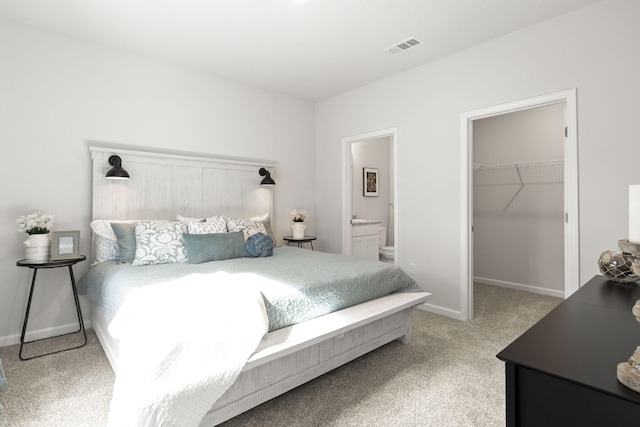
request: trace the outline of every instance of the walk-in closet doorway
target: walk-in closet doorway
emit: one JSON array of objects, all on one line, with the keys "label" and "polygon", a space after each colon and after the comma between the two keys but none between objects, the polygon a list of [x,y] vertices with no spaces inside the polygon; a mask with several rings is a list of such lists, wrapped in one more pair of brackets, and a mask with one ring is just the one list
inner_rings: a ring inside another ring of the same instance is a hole
[{"label": "walk-in closet doorway", "polygon": [[[473,319],[473,284],[475,279],[481,282],[563,297],[571,295],[579,287],[577,171],[576,94],[573,89],[566,91],[464,113],[461,115],[462,181],[462,213],[461,306],[460,319]],[[527,134],[517,139],[518,128]],[[536,144],[534,137],[549,138]],[[533,128],[527,130],[525,124],[529,121]],[[553,129],[543,129],[546,125]]]},{"label": "walk-in closet doorway", "polygon": [[564,119],[565,103],[557,103],[498,115],[473,121],[473,260],[474,282],[510,288],[559,297],[564,297],[564,193]]}]

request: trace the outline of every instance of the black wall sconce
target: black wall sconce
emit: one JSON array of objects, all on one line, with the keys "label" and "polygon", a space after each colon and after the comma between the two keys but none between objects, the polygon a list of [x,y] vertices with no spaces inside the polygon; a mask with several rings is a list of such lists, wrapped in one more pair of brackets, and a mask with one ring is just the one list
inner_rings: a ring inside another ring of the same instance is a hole
[{"label": "black wall sconce", "polygon": [[269,171],[263,167],[264,168],[260,168],[259,173],[262,176],[264,176],[260,184],[262,186],[275,186],[276,184],[274,180],[272,179]]},{"label": "black wall sconce", "polygon": [[122,180],[126,180],[130,178],[129,173],[121,167],[121,162],[122,162],[120,157],[116,155],[109,156],[109,164],[113,166],[106,174],[105,176],[107,179]]}]

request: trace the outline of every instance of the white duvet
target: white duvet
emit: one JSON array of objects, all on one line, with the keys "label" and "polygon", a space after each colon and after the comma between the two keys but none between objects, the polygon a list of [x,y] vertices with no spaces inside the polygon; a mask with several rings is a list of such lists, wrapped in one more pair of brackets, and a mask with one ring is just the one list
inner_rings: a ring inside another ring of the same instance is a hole
[{"label": "white duvet", "polygon": [[268,320],[261,293],[247,281],[256,280],[254,275],[220,273],[210,275],[194,274],[181,279],[139,289],[129,295],[109,326],[109,333],[120,342],[119,365],[109,415],[109,427],[137,426],[198,426],[212,405],[232,384],[268,329]]}]

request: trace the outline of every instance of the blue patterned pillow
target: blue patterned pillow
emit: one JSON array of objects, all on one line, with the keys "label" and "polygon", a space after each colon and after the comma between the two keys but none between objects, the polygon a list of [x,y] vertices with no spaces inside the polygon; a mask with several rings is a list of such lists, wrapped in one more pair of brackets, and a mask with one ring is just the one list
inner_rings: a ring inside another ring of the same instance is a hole
[{"label": "blue patterned pillow", "polygon": [[244,257],[243,246],[244,240],[242,231],[237,232],[223,233],[191,234],[184,234],[183,237],[188,263],[195,264],[211,261],[239,258]]},{"label": "blue patterned pillow", "polygon": [[138,222],[135,226],[136,250],[134,259],[132,265],[137,266],[168,263],[180,263],[187,262],[183,240],[183,234],[187,232],[187,225],[179,222],[162,223],[154,222]]},{"label": "blue patterned pillow", "polygon": [[247,257],[265,257],[273,255],[273,248],[274,246],[273,241],[270,237],[263,233],[255,233],[248,237],[244,245],[244,255]]}]

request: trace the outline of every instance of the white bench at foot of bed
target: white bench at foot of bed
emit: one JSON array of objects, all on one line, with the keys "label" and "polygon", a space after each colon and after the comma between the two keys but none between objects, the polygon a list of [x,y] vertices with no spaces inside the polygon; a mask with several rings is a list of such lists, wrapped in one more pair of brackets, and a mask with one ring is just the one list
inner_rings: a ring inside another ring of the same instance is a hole
[{"label": "white bench at foot of bed", "polygon": [[[407,345],[411,338],[411,312],[414,307],[425,302],[430,294],[425,292],[393,294],[354,306],[267,334],[233,385],[215,404],[202,421],[201,426],[214,426],[313,379],[354,359],[396,339]],[[113,368],[117,373],[118,353],[118,343],[109,335],[100,309],[94,306],[92,312],[92,324]]]}]

